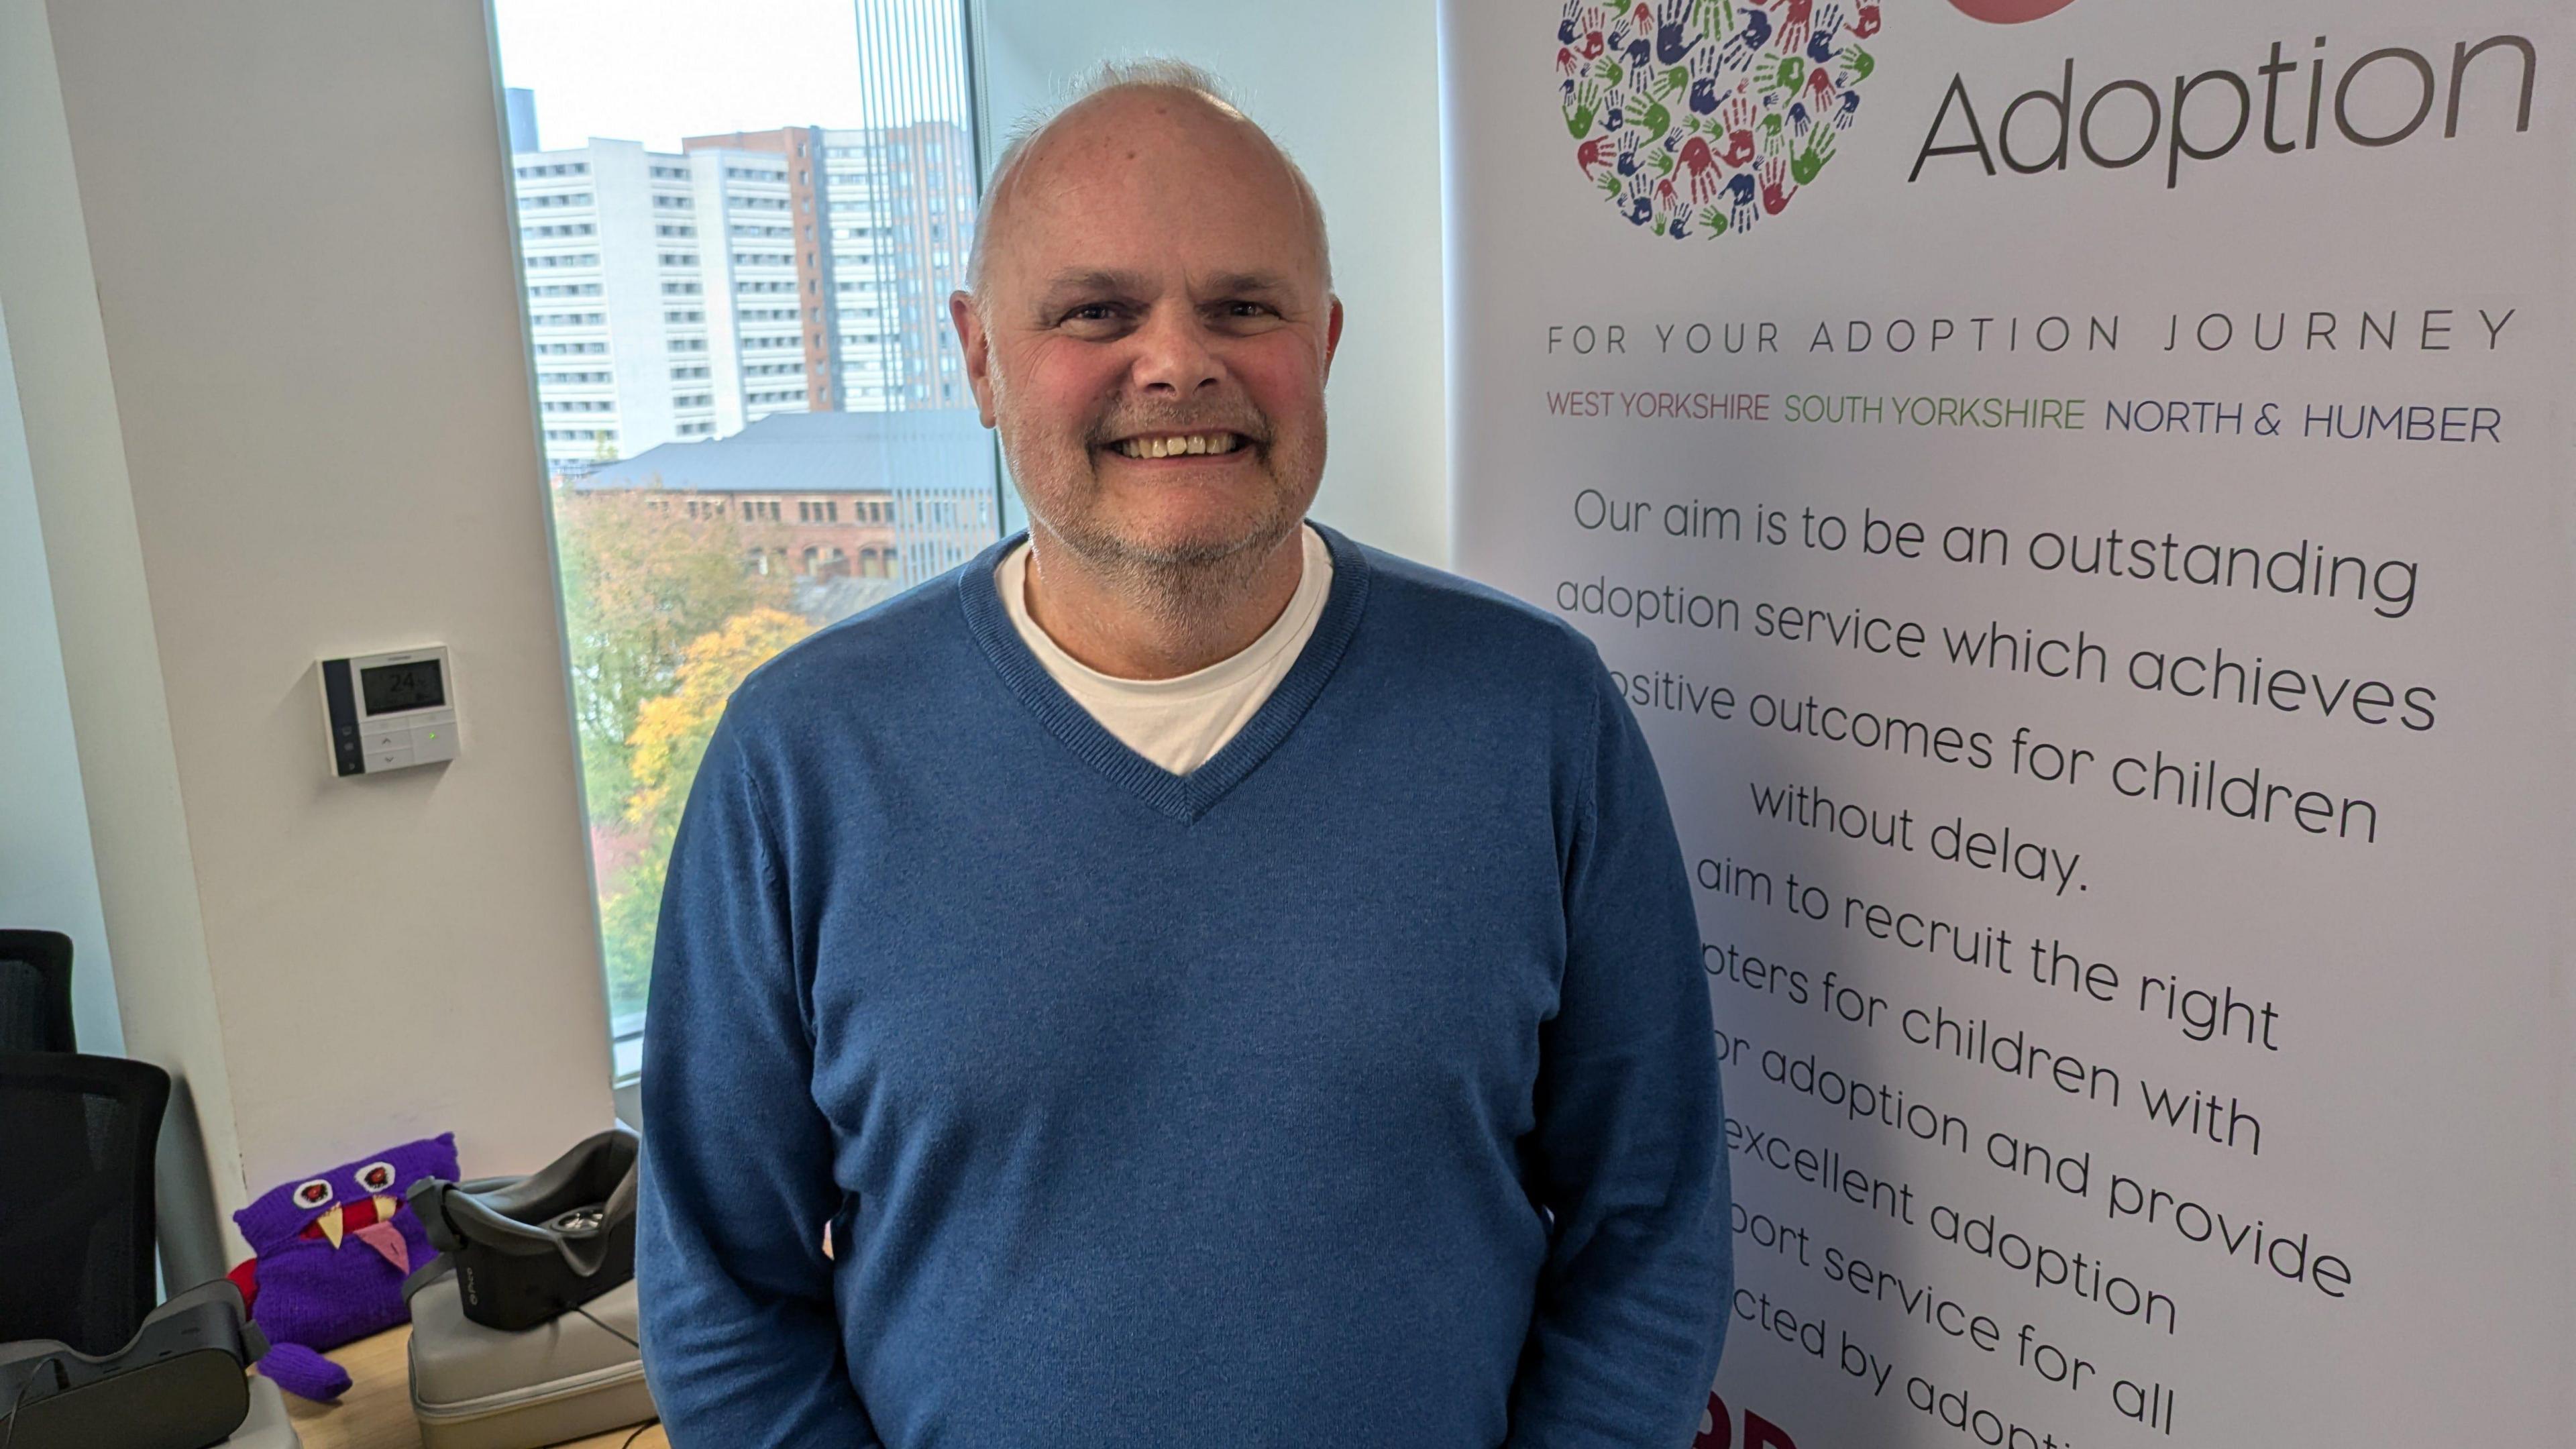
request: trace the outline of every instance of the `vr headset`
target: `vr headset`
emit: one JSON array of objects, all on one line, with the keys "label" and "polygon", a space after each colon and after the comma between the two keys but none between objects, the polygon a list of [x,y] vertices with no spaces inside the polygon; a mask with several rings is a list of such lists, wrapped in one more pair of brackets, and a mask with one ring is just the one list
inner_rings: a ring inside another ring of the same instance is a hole
[{"label": "vr headset", "polygon": [[453,1264],[466,1318],[487,1327],[515,1332],[548,1322],[633,1278],[639,1137],[619,1126],[588,1138],[549,1166],[527,1177],[482,1179],[459,1183],[429,1177],[413,1185],[405,1196],[432,1244]]},{"label": "vr headset", "polygon": [[127,1345],[104,1357],[91,1357],[50,1339],[0,1344],[0,1435],[11,1449],[202,1449],[221,1444],[241,1428],[251,1408],[245,1369],[266,1353],[268,1344],[258,1328],[245,1320],[240,1292],[229,1280],[218,1279],[178,1295],[149,1314]]}]

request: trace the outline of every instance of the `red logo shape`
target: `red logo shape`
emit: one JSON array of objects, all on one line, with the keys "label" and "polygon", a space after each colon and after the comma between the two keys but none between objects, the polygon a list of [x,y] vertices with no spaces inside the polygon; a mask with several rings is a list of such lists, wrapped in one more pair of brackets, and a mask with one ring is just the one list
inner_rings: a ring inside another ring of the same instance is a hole
[{"label": "red logo shape", "polygon": [[2017,24],[2043,18],[2067,7],[2074,0],[1951,0],[1955,7],[1973,18],[1995,24]]}]

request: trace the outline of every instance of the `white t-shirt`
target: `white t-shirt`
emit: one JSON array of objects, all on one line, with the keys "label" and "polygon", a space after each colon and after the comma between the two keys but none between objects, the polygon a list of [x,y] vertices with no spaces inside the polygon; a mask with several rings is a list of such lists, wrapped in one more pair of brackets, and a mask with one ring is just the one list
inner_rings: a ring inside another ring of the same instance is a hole
[{"label": "white t-shirt", "polygon": [[1122,679],[1093,670],[1068,654],[1030,617],[1025,594],[1029,548],[1026,542],[1011,550],[996,567],[996,584],[1017,632],[1050,676],[1116,739],[1176,776],[1189,774],[1216,754],[1253,717],[1294,664],[1315,629],[1330,590],[1333,566],[1328,546],[1313,528],[1301,526],[1303,567],[1297,589],[1279,618],[1255,641],[1235,655],[1192,673],[1164,680]]}]

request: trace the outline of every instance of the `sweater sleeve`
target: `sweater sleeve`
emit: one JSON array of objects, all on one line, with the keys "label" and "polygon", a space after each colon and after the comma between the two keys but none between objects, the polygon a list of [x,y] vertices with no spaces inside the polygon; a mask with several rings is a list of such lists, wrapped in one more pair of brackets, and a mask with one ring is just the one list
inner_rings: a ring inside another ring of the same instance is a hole
[{"label": "sweater sleeve", "polygon": [[1565,879],[1567,950],[1558,1013],[1542,1030],[1535,1127],[1526,1150],[1534,1187],[1555,1220],[1514,1392],[1509,1449],[1674,1449],[1690,1443],[1712,1384],[1732,1307],[1733,1275],[1724,1118],[1694,903],[1667,804],[1642,734],[1605,674],[1599,681],[1590,799],[1576,819]]},{"label": "sweater sleeve", "polygon": [[650,1388],[673,1443],[739,1449],[791,1446],[873,1449],[880,1444],[847,1373],[822,1233],[841,1196],[831,1175],[832,1133],[810,1092],[813,1048],[810,1015],[783,886],[788,875],[729,715],[710,742],[671,852],[655,950],[646,1031],[637,1271],[644,1359]]}]

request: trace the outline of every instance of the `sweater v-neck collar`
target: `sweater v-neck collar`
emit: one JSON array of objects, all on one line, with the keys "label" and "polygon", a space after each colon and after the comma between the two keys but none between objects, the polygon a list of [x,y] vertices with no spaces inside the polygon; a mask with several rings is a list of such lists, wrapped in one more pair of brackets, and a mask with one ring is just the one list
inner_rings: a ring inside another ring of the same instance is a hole
[{"label": "sweater v-neck collar", "polygon": [[1287,738],[1331,677],[1357,625],[1370,583],[1369,565],[1359,548],[1337,531],[1309,521],[1330,549],[1334,567],[1332,584],[1312,634],[1294,664],[1250,720],[1211,758],[1187,775],[1175,775],[1135,752],[1109,731],[1055,681],[1017,633],[995,583],[995,565],[1027,535],[1023,530],[999,541],[959,570],[954,582],[971,635],[1010,689],[1077,757],[1160,812],[1184,823],[1194,822],[1251,773]]}]

